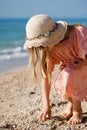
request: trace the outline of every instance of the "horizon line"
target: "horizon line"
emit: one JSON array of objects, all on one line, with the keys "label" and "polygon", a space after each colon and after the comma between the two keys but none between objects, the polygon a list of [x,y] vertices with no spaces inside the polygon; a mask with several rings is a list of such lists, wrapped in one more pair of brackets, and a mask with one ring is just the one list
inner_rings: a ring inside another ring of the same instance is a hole
[{"label": "horizon line", "polygon": [[[52,18],[65,19],[87,19],[87,17],[62,17],[54,16],[56,17],[53,16]],[[0,17],[0,19],[27,19],[31,18],[31,16],[29,17]]]}]

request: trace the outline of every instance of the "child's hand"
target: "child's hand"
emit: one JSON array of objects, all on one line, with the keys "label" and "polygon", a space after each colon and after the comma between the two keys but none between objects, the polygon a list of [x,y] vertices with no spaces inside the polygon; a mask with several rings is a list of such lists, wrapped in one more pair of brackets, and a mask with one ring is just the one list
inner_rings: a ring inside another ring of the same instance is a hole
[{"label": "child's hand", "polygon": [[47,118],[51,119],[51,107],[49,106],[50,107],[45,107],[43,108],[41,113],[40,116],[39,120],[42,121],[46,121],[46,117],[49,117]]}]

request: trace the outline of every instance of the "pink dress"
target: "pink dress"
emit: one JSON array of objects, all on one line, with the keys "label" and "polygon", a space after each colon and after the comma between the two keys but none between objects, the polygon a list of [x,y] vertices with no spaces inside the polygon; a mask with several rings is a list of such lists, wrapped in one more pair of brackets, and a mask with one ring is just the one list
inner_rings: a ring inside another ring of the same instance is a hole
[{"label": "pink dress", "polygon": [[[60,96],[61,98],[65,98],[66,99],[71,98],[75,101],[76,100],[83,101],[87,101],[87,63],[86,65],[82,64],[82,62],[78,60],[80,58],[84,60],[86,57],[87,59],[87,28],[83,26],[78,26],[72,31],[68,39],[60,43],[55,46],[50,50],[50,54],[49,67],[48,67],[50,71],[53,71],[55,64],[60,64],[61,61],[62,65],[61,63],[61,69],[57,76],[52,84],[56,91]],[[78,66],[79,64],[79,68]]]}]

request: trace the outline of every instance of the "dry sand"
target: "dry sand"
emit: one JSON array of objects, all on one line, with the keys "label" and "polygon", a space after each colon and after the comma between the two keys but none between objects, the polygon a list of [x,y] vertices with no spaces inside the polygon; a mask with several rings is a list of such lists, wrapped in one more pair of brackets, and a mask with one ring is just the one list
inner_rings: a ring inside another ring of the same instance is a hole
[{"label": "dry sand", "polygon": [[42,105],[41,96],[41,88],[40,86],[32,87],[28,78],[29,73],[28,72],[27,67],[24,67],[13,71],[1,74],[0,75],[0,130],[65,130],[87,130],[87,103],[82,103],[83,112],[84,119],[83,117],[83,122],[82,124],[74,125],[69,125],[67,124],[67,120],[62,120],[59,116],[60,112],[64,109],[65,109],[66,103],[66,101],[61,101],[61,100],[56,94],[54,90],[51,90],[51,95],[52,113],[52,119],[44,122],[39,122],[38,120]]}]

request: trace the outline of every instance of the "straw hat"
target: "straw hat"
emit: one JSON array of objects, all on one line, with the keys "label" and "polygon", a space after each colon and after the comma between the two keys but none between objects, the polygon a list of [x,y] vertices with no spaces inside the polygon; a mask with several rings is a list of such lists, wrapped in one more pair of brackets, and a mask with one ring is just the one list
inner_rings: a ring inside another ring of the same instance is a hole
[{"label": "straw hat", "polygon": [[51,19],[48,15],[42,14],[38,14],[40,15],[36,15],[30,18],[31,19],[27,22],[26,27],[26,40],[24,46],[24,48],[27,48],[25,49],[29,48],[42,46],[46,47],[47,46],[52,46],[57,44],[62,40],[63,40],[65,34],[67,29],[67,23],[63,21],[58,21],[56,22]]}]

